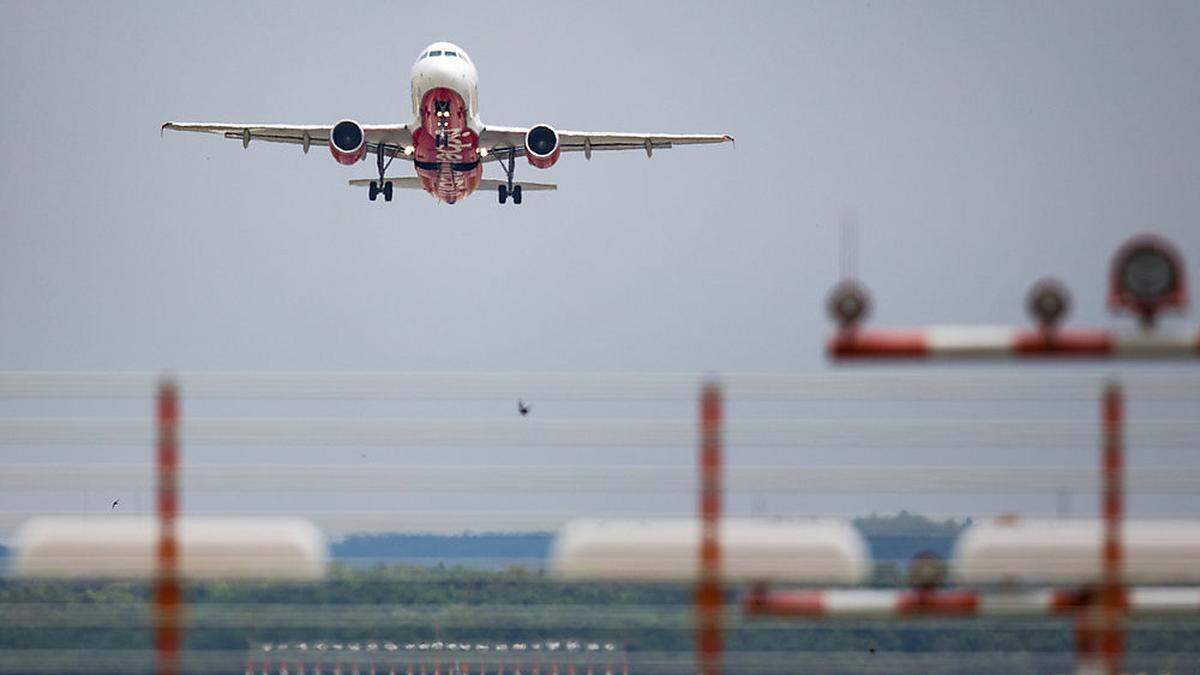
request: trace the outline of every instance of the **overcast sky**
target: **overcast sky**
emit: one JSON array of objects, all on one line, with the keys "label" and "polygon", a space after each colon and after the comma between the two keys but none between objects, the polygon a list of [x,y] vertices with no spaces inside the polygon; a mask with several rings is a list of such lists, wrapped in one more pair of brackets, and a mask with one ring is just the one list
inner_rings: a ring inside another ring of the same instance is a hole
[{"label": "overcast sky", "polygon": [[[827,372],[820,346],[829,328],[821,303],[838,274],[840,221],[858,221],[858,271],[875,296],[877,324],[1023,321],[1023,294],[1034,279],[1052,273],[1072,287],[1077,324],[1119,325],[1103,308],[1104,279],[1111,251],[1134,232],[1155,231],[1174,239],[1188,260],[1191,286],[1200,284],[1200,3],[1067,2],[939,3],[581,3],[32,3],[0,3],[0,344],[0,369],[203,370]],[[480,117],[496,125],[550,124],[569,129],[730,133],[738,144],[656,152],[567,156],[547,172],[519,163],[518,179],[558,182],[559,192],[528,194],[522,206],[500,206],[490,191],[448,207],[417,191],[373,203],[345,180],[372,175],[372,166],[340,167],[326,152],[192,135],[159,133],[164,120],[317,124],[349,117],[376,124],[409,121],[409,68],[422,47],[443,38],[464,46],[480,69]]]}]

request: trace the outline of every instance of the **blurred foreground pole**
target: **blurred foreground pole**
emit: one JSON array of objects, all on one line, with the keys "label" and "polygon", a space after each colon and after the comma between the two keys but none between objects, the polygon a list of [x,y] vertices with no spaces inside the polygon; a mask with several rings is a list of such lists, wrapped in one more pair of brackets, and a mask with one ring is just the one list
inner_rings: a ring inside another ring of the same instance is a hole
[{"label": "blurred foreground pole", "polygon": [[723,609],[723,593],[721,583],[721,552],[719,538],[719,530],[721,511],[721,489],[722,457],[721,449],[722,401],[719,385],[709,381],[703,387],[700,399],[700,498],[699,502],[701,534],[699,556],[699,572],[695,598],[696,609],[698,674],[703,675],[720,675],[722,668],[722,652],[721,617]]},{"label": "blurred foreground pole", "polygon": [[178,495],[177,490],[179,405],[177,388],[173,381],[166,379],[160,382],[157,397],[157,510],[159,518],[159,538],[157,546],[157,568],[154,595],[156,675],[179,675],[181,671],[181,609],[182,599],[178,571],[178,547],[176,533],[176,518],[178,507]]},{"label": "blurred foreground pole", "polygon": [[1106,674],[1115,675],[1120,672],[1124,650],[1125,590],[1122,524],[1124,515],[1123,396],[1119,385],[1111,382],[1105,389],[1102,402],[1103,430],[1102,484],[1103,548],[1102,591],[1100,606],[1103,616],[1103,630],[1100,643]]},{"label": "blurred foreground pole", "polygon": [[1101,511],[1102,515],[1101,566],[1100,584],[1093,602],[1078,614],[1076,634],[1078,659],[1077,673],[1115,675],[1120,673],[1124,655],[1125,621],[1128,602],[1124,571],[1124,552],[1122,527],[1124,511],[1123,395],[1119,384],[1111,383],[1105,387],[1101,404],[1102,430],[1101,475]]}]

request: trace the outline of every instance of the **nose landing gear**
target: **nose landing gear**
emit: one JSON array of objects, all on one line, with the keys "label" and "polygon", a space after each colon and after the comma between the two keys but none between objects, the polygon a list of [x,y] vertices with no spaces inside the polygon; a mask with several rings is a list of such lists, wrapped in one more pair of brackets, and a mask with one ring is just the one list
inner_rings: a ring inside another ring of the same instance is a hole
[{"label": "nose landing gear", "polygon": [[451,102],[447,100],[445,101],[434,100],[433,105],[434,115],[436,119],[435,147],[441,148],[448,146],[448,140],[447,129],[449,125]]}]

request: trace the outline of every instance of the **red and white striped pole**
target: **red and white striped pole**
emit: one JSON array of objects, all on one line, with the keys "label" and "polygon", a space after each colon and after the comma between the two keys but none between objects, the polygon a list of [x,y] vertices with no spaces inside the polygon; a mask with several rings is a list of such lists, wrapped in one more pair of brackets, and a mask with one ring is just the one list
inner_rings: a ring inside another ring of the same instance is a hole
[{"label": "red and white striped pole", "polygon": [[1125,634],[1124,628],[1126,599],[1124,573],[1124,552],[1122,527],[1124,514],[1124,472],[1123,431],[1124,414],[1122,392],[1119,384],[1111,383],[1105,389],[1102,402],[1103,436],[1102,476],[1103,558],[1100,606],[1102,621],[1100,648],[1106,674],[1118,675],[1123,661]]},{"label": "red and white striped pole", "polygon": [[156,555],[157,567],[154,596],[155,608],[155,647],[157,675],[179,675],[181,671],[182,621],[182,596],[178,572],[178,545],[176,527],[176,518],[178,510],[178,478],[179,452],[178,439],[179,417],[179,399],[177,386],[168,378],[159,383],[157,395],[157,506],[159,533]]},{"label": "red and white striped pole", "polygon": [[700,399],[700,490],[699,509],[701,533],[699,555],[699,574],[695,597],[697,617],[697,644],[698,672],[702,675],[720,675],[722,668],[722,634],[721,617],[723,609],[723,594],[721,580],[721,554],[719,534],[721,512],[722,436],[722,400],[720,387],[711,381],[702,388]]}]

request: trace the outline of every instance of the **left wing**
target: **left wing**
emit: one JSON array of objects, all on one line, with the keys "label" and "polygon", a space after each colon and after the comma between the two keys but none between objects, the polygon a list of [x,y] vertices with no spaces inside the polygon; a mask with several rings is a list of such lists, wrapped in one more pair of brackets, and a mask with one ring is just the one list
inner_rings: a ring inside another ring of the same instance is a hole
[{"label": "left wing", "polygon": [[[715,144],[735,141],[732,136],[724,134],[656,134],[613,132],[601,132],[556,130],[563,152],[582,152],[589,158],[592,151],[629,150],[644,150],[649,157],[655,149],[667,149],[677,145]],[[511,149],[518,156],[523,156],[525,138],[528,128],[485,125],[479,136],[480,145],[489,149],[487,160],[496,160],[506,157]]]},{"label": "left wing", "polygon": [[[167,122],[162,125],[161,130],[187,131],[222,135],[227,138],[241,140],[245,148],[253,141],[301,145],[306,153],[311,145],[327,145],[332,125],[294,125]],[[411,143],[411,133],[407,124],[394,125],[361,125],[365,136],[368,154],[377,152],[378,146],[383,143],[385,155],[404,158],[403,148]]]}]

